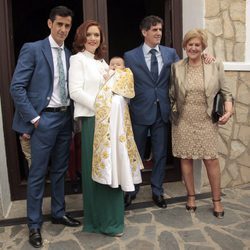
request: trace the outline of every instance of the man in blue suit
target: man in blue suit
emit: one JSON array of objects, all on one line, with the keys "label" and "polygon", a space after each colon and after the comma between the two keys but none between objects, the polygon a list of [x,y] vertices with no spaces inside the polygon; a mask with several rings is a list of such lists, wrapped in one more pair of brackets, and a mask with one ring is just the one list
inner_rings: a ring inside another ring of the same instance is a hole
[{"label": "man in blue suit", "polygon": [[71,28],[73,14],[71,10],[63,6],[57,6],[51,10],[48,22],[48,26],[50,30],[50,36],[43,40],[24,44],[21,50],[11,84],[10,90],[16,108],[13,123],[13,129],[23,136],[30,135],[31,151],[31,164],[27,186],[27,212],[29,232],[29,241],[32,246],[38,248],[42,246],[42,239],[40,230],[42,225],[42,205],[47,169],[50,159],[51,199],[51,209],[52,223],[57,224],[62,224],[68,226],[79,226],[80,222],[72,218],[65,212],[64,189],[64,178],[68,167],[69,151],[72,133],[72,122],[67,83],[67,71],[69,67],[69,62],[70,52],[64,46],[64,40],[66,39]]},{"label": "man in blue suit", "polygon": [[[135,88],[135,97],[130,102],[130,112],[135,140],[142,159],[143,160],[148,132],[150,130],[152,150],[154,162],[151,178],[152,198],[156,205],[162,208],[166,208],[167,204],[163,197],[163,183],[165,175],[165,169],[167,153],[167,144],[168,138],[167,123],[169,122],[170,104],[168,95],[169,81],[171,68],[171,64],[179,60],[178,56],[175,49],[159,45],[161,44],[163,21],[159,16],[147,16],[141,21],[140,28],[142,34],[144,38],[144,43],[140,46],[124,54],[126,66],[130,68],[134,74]],[[129,206],[139,190],[139,185],[135,185],[135,192],[130,192],[125,194],[125,207]]]}]

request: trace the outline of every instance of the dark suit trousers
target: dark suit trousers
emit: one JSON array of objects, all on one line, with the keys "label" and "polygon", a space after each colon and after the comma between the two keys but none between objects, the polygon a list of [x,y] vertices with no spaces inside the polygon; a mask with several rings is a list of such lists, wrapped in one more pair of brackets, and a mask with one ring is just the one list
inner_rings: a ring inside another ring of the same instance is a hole
[{"label": "dark suit trousers", "polygon": [[49,170],[51,183],[51,215],[56,218],[62,217],[65,213],[64,190],[64,178],[68,167],[70,143],[72,136],[72,127],[70,111],[69,110],[65,112],[42,112],[38,127],[34,131],[31,137],[31,167],[29,173],[27,191],[27,210],[28,224],[29,228],[40,228],[42,224],[42,204],[45,184],[45,180],[47,173],[49,161],[50,160],[50,166]]},{"label": "dark suit trousers", "polygon": [[[151,184],[152,192],[156,195],[163,195],[163,187],[162,187],[165,175],[166,160],[167,156],[168,127],[166,123],[162,120],[159,105],[158,105],[156,118],[155,122],[151,125],[147,125],[135,124],[132,122],[133,129],[135,140],[142,160],[144,157],[146,142],[148,134],[148,130],[150,130],[151,137],[151,141],[153,157],[154,164],[153,166],[151,178]],[[139,185],[135,185],[135,192],[130,193],[133,195],[139,191]]]}]

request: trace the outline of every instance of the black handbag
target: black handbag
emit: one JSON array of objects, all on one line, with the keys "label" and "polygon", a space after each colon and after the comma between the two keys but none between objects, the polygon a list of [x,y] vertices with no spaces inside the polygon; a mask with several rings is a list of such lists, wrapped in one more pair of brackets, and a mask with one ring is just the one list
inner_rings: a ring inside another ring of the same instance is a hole
[{"label": "black handbag", "polygon": [[212,119],[213,123],[217,123],[220,117],[223,116],[224,112],[224,103],[223,94],[222,96],[221,92],[218,92],[215,97],[214,100],[212,114]]}]

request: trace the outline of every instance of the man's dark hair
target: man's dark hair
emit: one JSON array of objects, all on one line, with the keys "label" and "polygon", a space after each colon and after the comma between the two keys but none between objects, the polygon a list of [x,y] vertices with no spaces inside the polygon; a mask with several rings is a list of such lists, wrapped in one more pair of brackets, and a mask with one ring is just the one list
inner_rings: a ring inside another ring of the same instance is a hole
[{"label": "man's dark hair", "polygon": [[146,30],[146,31],[150,29],[152,25],[153,26],[154,26],[160,23],[163,27],[163,22],[162,18],[161,18],[157,16],[151,15],[146,17],[141,21],[140,26],[140,30]]},{"label": "man's dark hair", "polygon": [[66,17],[70,16],[72,17],[74,16],[73,11],[65,6],[57,6],[55,7],[50,11],[49,18],[52,22],[56,19],[56,16]]}]

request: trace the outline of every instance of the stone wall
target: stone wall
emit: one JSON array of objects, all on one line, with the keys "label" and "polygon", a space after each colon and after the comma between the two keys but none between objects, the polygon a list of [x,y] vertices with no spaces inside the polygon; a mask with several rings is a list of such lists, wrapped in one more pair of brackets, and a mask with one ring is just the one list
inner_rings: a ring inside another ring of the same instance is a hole
[{"label": "stone wall", "polygon": [[205,26],[208,32],[208,51],[213,54],[217,58],[219,58],[224,61],[244,61],[245,55],[246,28],[245,30],[246,0],[205,0]]},{"label": "stone wall", "polygon": [[[235,112],[233,116],[227,124],[219,127],[219,146],[220,162],[222,177],[222,187],[229,187],[250,182],[250,72],[225,71],[226,80],[230,83],[235,100]],[[209,52],[224,61],[244,61],[245,45],[245,23],[246,1],[242,0],[205,0],[206,6],[205,22],[209,37]],[[208,186],[208,182],[205,172],[203,175],[203,182],[204,186]]]},{"label": "stone wall", "polygon": [[226,72],[226,78],[228,82],[230,82],[233,87],[233,93],[235,97],[235,114],[225,126],[220,126],[219,132],[220,136],[219,152],[220,154],[220,162],[222,174],[222,187],[226,187],[233,186],[250,182],[250,81],[249,83],[250,76],[250,72]]}]

